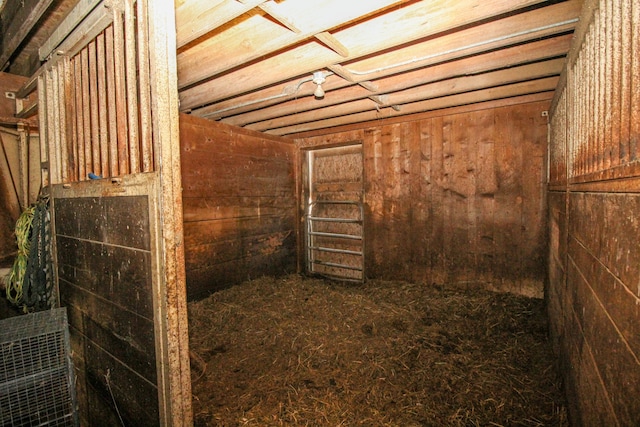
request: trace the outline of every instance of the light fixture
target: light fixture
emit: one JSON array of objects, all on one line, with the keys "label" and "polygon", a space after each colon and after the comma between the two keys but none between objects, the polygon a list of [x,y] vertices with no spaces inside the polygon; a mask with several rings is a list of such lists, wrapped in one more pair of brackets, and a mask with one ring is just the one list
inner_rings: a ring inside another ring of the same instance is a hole
[{"label": "light fixture", "polygon": [[323,98],[325,94],[325,93],[321,85],[325,82],[325,76],[323,72],[321,71],[317,71],[313,73],[313,80],[312,80],[317,86],[316,90],[314,92],[314,96],[319,99]]}]

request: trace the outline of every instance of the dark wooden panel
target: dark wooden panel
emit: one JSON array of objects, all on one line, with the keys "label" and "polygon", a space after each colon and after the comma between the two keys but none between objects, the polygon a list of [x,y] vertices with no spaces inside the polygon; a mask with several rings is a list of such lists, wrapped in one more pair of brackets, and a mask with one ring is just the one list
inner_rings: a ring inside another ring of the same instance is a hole
[{"label": "dark wooden panel", "polygon": [[153,322],[111,304],[107,301],[68,283],[63,283],[65,291],[62,296],[62,300],[65,304],[79,311],[82,316],[75,320],[81,320],[81,324],[74,326],[90,341],[94,342],[117,357],[122,362],[151,382],[155,382],[156,376],[154,337],[149,332],[153,327]]},{"label": "dark wooden panel", "polygon": [[[154,317],[150,239],[149,204],[147,196],[106,197],[58,198],[54,199],[57,254],[61,301],[69,310],[69,320],[74,348],[82,360],[78,370],[80,407],[87,411],[89,424],[95,419],[105,423],[109,419],[119,421],[112,403],[113,398],[127,425],[157,425],[159,414],[156,383],[157,377],[153,316]],[[132,396],[131,390],[138,390]]]},{"label": "dark wooden panel", "polygon": [[[634,366],[638,358],[630,351],[624,340],[621,340],[615,327],[591,286],[600,280],[598,275],[586,277],[581,269],[586,262],[593,263],[588,254],[578,254],[579,249],[573,245],[569,252],[576,253],[577,258],[570,258],[569,284],[576,292],[574,307],[575,318],[579,325],[579,329],[584,341],[584,348],[588,347],[593,358],[592,362],[580,359],[590,359],[584,351],[580,355],[579,363],[589,362],[593,364],[593,368],[579,373],[581,382],[591,383],[591,387],[579,386],[583,401],[592,399],[594,395],[603,394],[605,398],[596,411],[592,408],[582,415],[584,425],[612,425],[616,419],[621,425],[634,425],[640,416],[640,410],[636,404],[637,398],[640,393],[640,369],[620,369],[621,366]],[[591,419],[586,417],[590,414]]]},{"label": "dark wooden panel", "polygon": [[275,232],[264,234],[260,234],[256,233],[246,237],[242,236],[231,237],[227,240],[223,240],[212,243],[195,246],[191,246],[185,251],[187,259],[186,263],[187,269],[197,269],[220,263],[263,255],[276,252],[291,244],[293,234],[290,229],[289,231]]},{"label": "dark wooden panel", "polygon": [[449,217],[447,207],[444,202],[447,192],[444,179],[444,143],[444,117],[436,117],[431,120],[432,124],[430,131],[432,136],[430,146],[431,151],[430,160],[430,168],[422,170],[428,170],[430,174],[426,183],[429,187],[427,202],[430,210],[429,233],[426,244],[430,252],[427,256],[426,260],[429,266],[431,281],[437,283],[444,283],[447,275],[447,263],[444,249],[447,243],[445,239],[445,223]]},{"label": "dark wooden panel", "polygon": [[545,292],[545,296],[550,325],[550,334],[556,354],[561,354],[563,342],[565,338],[565,320],[568,307],[565,302],[566,290],[566,259],[567,251],[566,247],[567,219],[566,210],[567,194],[563,192],[550,192],[548,196],[549,214],[549,239],[548,270],[549,278]]},{"label": "dark wooden panel", "polygon": [[[636,358],[640,355],[640,311],[635,286],[637,282],[632,280],[633,276],[628,272],[634,270],[640,262],[640,255],[637,250],[637,232],[630,223],[634,222],[633,217],[640,199],[640,195],[617,196],[611,195],[580,194],[572,196],[571,236],[569,252],[583,275],[589,279],[589,283],[597,297],[602,310],[616,325],[616,338],[620,335]],[[612,207],[626,206],[629,211],[617,212],[624,215],[601,217],[597,214],[608,212]],[[628,227],[619,228],[615,225],[626,223]],[[593,228],[594,221],[602,226]],[[610,227],[608,223],[617,224]],[[585,204],[592,208],[585,208]],[[589,212],[585,216],[584,211]]]},{"label": "dark wooden panel", "polygon": [[61,235],[75,237],[87,240],[101,241],[117,245],[149,250],[149,232],[148,201],[146,196],[125,196],[116,198],[96,198],[90,197],[67,199],[56,199],[56,215],[57,233]]},{"label": "dark wooden panel", "polygon": [[113,197],[105,199],[105,206],[106,238],[105,243],[150,251],[150,248],[148,200],[147,196],[127,196],[125,197]]},{"label": "dark wooden panel", "polygon": [[410,129],[416,136],[411,140],[410,151],[410,184],[409,193],[415,196],[410,199],[413,237],[417,242],[413,247],[411,255],[412,275],[413,281],[423,283],[429,281],[429,258],[431,242],[429,241],[431,218],[430,202],[428,197],[431,187],[431,165],[432,119],[422,122],[415,122]]},{"label": "dark wooden panel", "polygon": [[100,243],[69,238],[64,236],[58,236],[58,271],[60,279],[86,290],[119,306],[134,312],[149,319],[153,318],[153,314],[150,277],[151,272],[150,253],[121,247],[106,246]]},{"label": "dark wooden panel", "polygon": [[81,238],[87,240],[102,241],[104,236],[104,228],[105,221],[104,206],[99,198],[87,197],[78,198],[56,199],[55,213],[56,229],[56,233],[59,235]]},{"label": "dark wooden panel", "polygon": [[264,275],[278,275],[296,269],[296,246],[295,219],[297,206],[293,163],[295,146],[287,140],[184,115],[181,118],[181,132],[185,257],[187,276],[188,298],[193,299],[247,279]]},{"label": "dark wooden panel", "polygon": [[632,366],[636,360],[640,333],[638,323],[640,319],[640,312],[621,284],[578,242],[572,239],[570,247],[571,259],[574,274],[570,283],[576,290],[576,310],[581,309],[581,326],[585,339],[597,354],[607,354],[607,357],[596,359],[597,369],[592,375],[598,375],[602,377],[618,417],[625,420],[622,425],[631,425],[640,415],[640,410],[634,409],[636,397],[640,394],[640,370],[619,370],[618,366]]},{"label": "dark wooden panel", "polygon": [[637,237],[640,232],[640,224],[637,220],[637,214],[640,210],[640,196],[636,194],[578,193],[573,193],[571,201],[571,232],[574,237],[582,242],[624,283],[629,287],[630,292],[637,293],[633,285],[640,276],[640,267],[637,248]]},{"label": "dark wooden panel", "polygon": [[[144,379],[101,348],[89,341],[86,348],[87,370],[87,383],[89,387],[94,392],[89,395],[100,396],[101,404],[92,399],[90,401],[90,417],[99,420],[106,420],[110,416],[112,420],[119,420],[114,415],[114,409],[118,412],[127,426],[157,426],[159,417],[158,398],[157,387]],[[109,407],[107,413],[100,407],[107,402],[111,403],[115,400],[117,408]]]},{"label": "dark wooden panel", "polygon": [[296,265],[290,261],[296,257],[295,247],[287,247],[278,251],[263,255],[258,255],[251,258],[243,258],[226,262],[222,262],[201,268],[187,269],[188,295],[189,300],[203,298],[216,291],[227,288],[241,282],[263,276],[279,276],[293,272]]},{"label": "dark wooden panel", "polygon": [[247,237],[281,232],[282,230],[291,231],[295,224],[291,216],[280,216],[262,215],[260,216],[249,216],[234,218],[229,218],[207,221],[201,221],[185,223],[185,235],[189,236],[188,245],[195,247],[205,245]]},{"label": "dark wooden panel", "polygon": [[565,366],[567,369],[565,377],[565,387],[568,400],[569,412],[572,425],[582,425],[586,426],[593,425],[605,426],[610,425],[617,425],[616,419],[612,417],[610,406],[606,392],[597,376],[593,375],[596,370],[592,352],[588,345],[584,340],[582,332],[575,316],[576,312],[570,307],[568,322],[566,349],[567,358]]},{"label": "dark wooden panel", "polygon": [[57,235],[57,249],[58,271],[59,279],[76,285],[91,292],[97,292],[108,290],[112,284],[108,272],[108,260],[105,247],[101,244],[97,242],[76,239],[65,236]]},{"label": "dark wooden panel", "polygon": [[255,197],[237,196],[213,198],[183,198],[183,204],[185,212],[183,220],[187,223],[201,221],[235,218],[254,217],[262,215],[269,216],[286,216],[290,214],[292,208],[295,207],[295,202],[288,193],[280,197]]},{"label": "dark wooden panel", "polygon": [[[633,71],[639,57],[630,54],[638,45],[638,9],[636,0],[593,0],[585,7],[562,84],[558,88],[551,113],[551,180],[554,191],[566,190],[567,199],[560,193],[550,192],[549,316],[560,358],[569,400],[570,414],[574,425],[637,425],[640,418],[638,364],[640,356],[640,316],[639,301],[640,255],[638,244],[640,199],[637,182],[640,175],[636,153],[638,134],[638,73]],[[568,203],[568,216],[564,214],[564,202]],[[567,245],[562,239],[568,232]]]}]

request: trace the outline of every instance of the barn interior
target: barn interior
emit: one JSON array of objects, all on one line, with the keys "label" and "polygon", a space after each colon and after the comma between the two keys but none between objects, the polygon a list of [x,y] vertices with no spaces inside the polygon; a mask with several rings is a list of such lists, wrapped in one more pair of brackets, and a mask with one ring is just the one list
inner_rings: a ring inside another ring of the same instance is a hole
[{"label": "barn interior", "polygon": [[[1,3],[0,100],[0,266],[7,277],[17,255],[15,223],[27,207],[45,204],[48,213],[50,303],[67,309],[81,424],[193,425],[192,382],[188,325],[188,301],[198,301],[254,278],[318,275],[362,286],[364,281],[387,280],[528,297],[544,301],[551,345],[561,374],[570,425],[636,425],[640,420],[640,254],[638,250],[640,97],[640,0],[372,0],[367,2],[275,0],[5,0]],[[8,307],[2,317],[17,315]]]}]

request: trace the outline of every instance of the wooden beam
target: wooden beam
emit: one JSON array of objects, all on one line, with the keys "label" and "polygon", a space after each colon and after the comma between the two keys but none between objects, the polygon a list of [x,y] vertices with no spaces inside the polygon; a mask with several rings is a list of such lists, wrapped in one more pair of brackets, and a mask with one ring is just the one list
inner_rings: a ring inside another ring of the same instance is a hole
[{"label": "wooden beam", "polygon": [[345,70],[351,73],[355,81],[366,80],[374,80],[392,73],[397,73],[425,66],[496,49],[546,38],[553,35],[570,33],[577,26],[581,2],[574,0],[548,6],[541,10],[535,10],[507,17],[496,21],[492,21],[414,44],[391,50],[383,54],[368,57],[345,66]]},{"label": "wooden beam", "polygon": [[[457,76],[482,73],[507,67],[511,67],[531,62],[557,57],[565,53],[569,47],[572,37],[570,34],[551,39],[546,39],[520,46],[516,46],[425,68],[397,75],[390,76],[376,81],[378,89],[375,93],[391,93]],[[306,88],[302,91],[296,94],[297,98],[274,106],[257,111],[240,114],[224,119],[226,123],[242,126],[247,124],[304,112],[314,108],[324,108],[340,103],[353,101],[371,95],[354,86],[348,86],[344,83],[335,87],[330,79],[324,84],[327,94],[323,100],[309,100],[310,90]]]},{"label": "wooden beam", "polygon": [[188,0],[176,7],[177,48],[180,48],[214,30],[263,3],[268,0],[247,0],[240,2],[226,2],[223,0]]},{"label": "wooden beam", "polygon": [[31,104],[31,105],[17,113],[15,116],[19,119],[23,119],[31,117],[38,113],[38,104],[39,103],[35,102]]},{"label": "wooden beam", "polygon": [[[308,43],[289,50],[282,54],[229,73],[218,79],[211,80],[181,92],[181,109],[190,109],[245,92],[268,86],[289,75],[302,75],[347,59],[351,60],[385,49],[389,49],[415,40],[511,12],[520,8],[536,4],[542,0],[498,0],[484,1],[479,7],[476,0],[464,0],[453,2],[446,0],[433,0],[427,8],[423,2],[413,3],[378,17],[373,18],[359,25],[350,26],[334,33],[344,44],[349,46],[351,54],[348,58],[344,58],[315,44]],[[451,16],[460,18],[452,21]]]},{"label": "wooden beam", "polygon": [[51,4],[53,0],[18,0],[7,3],[0,15],[0,26],[3,30],[0,49],[0,70],[4,70],[16,50],[20,45]]},{"label": "wooden beam", "polygon": [[[545,7],[545,14],[534,10],[476,26],[424,41],[410,47],[398,49],[376,56],[349,63],[349,69],[338,64],[332,64],[326,67],[346,80],[343,85],[324,85],[325,89],[333,90],[348,86],[348,82],[366,81],[383,78],[392,73],[399,73],[434,64],[484,52],[500,49],[513,44],[520,44],[550,37],[554,35],[570,32],[576,26],[575,19],[580,12],[580,3],[574,0]],[[193,114],[208,117],[218,118],[251,110],[252,100],[259,99],[272,99],[272,101],[262,102],[261,106],[279,103],[287,98],[270,98],[283,92],[282,87],[271,86],[265,89],[209,105],[205,107],[193,110]],[[352,74],[349,70],[364,71],[399,63],[406,62],[408,58],[423,56],[429,52],[437,54],[426,60],[388,69],[383,71],[358,75]],[[283,80],[283,86],[298,87],[299,79]],[[306,94],[306,86],[302,85],[294,95],[301,97]],[[565,40],[561,42],[564,52],[554,54],[565,54],[569,47]],[[552,40],[547,44],[552,52],[558,52]],[[522,44],[523,50],[529,50],[530,43]],[[216,115],[215,111],[226,111],[225,115]],[[513,64],[517,64],[520,60],[514,60]],[[520,36],[511,37],[519,32]]]},{"label": "wooden beam", "polygon": [[149,50],[150,84],[150,98],[153,121],[153,150],[159,176],[158,189],[159,215],[162,220],[159,252],[161,281],[155,285],[154,293],[158,387],[162,415],[159,424],[177,427],[193,426],[191,380],[189,362],[189,344],[186,293],[181,173],[176,60],[175,14],[172,0],[147,0],[148,38],[143,45]]},{"label": "wooden beam", "polygon": [[378,86],[370,81],[357,81],[355,77],[347,70],[342,66],[338,64],[334,64],[327,67],[330,70],[344,79],[351,83],[356,83],[368,90],[372,92],[378,92]]},{"label": "wooden beam", "polygon": [[52,34],[39,49],[39,56],[41,61],[46,60],[50,55],[62,42],[82,21],[98,4],[102,3],[102,0],[80,0],[65,18],[61,24],[56,28]]},{"label": "wooden beam", "polygon": [[349,49],[345,46],[331,34],[328,32],[323,32],[315,35],[316,39],[317,39],[340,55],[344,57],[349,57]]},{"label": "wooden beam", "polygon": [[277,5],[273,0],[270,0],[266,2],[259,5],[259,8],[271,16],[271,17],[290,30],[295,33],[301,33],[302,31],[298,28],[294,22],[285,15],[280,12]]},{"label": "wooden beam", "polygon": [[[286,15],[296,16],[296,26],[304,31],[297,33],[274,23],[257,13],[245,14],[242,21],[218,34],[199,40],[197,44],[186,46],[178,55],[178,67],[179,89],[212,77],[235,67],[240,63],[244,63],[268,56],[287,47],[312,38],[317,34],[327,31],[344,23],[407,1],[408,0],[369,0],[365,2],[353,2],[339,14],[315,14],[311,12],[307,0],[289,0],[278,4],[278,9],[286,8]],[[343,7],[343,0],[325,0],[322,7],[327,9]],[[234,5],[225,3],[225,7],[220,7],[220,14],[224,16],[225,8]],[[197,20],[195,23],[184,23],[189,28],[198,28]],[[207,13],[208,21],[212,20],[211,13]]]},{"label": "wooden beam", "polygon": [[65,38],[63,42],[54,49],[64,56],[73,56],[82,49],[100,33],[112,23],[114,14],[119,10],[114,7],[108,8],[103,3],[92,10],[76,28]]},{"label": "wooden beam", "polygon": [[[561,71],[564,62],[562,58],[541,63],[530,64],[487,73],[475,76],[465,76],[414,87],[383,96],[379,98],[381,106],[404,105],[427,99],[433,99],[450,96],[454,94],[481,90],[487,88],[503,86],[525,81],[539,79],[550,76],[558,76]],[[295,123],[316,121],[338,116],[348,117],[358,113],[373,109],[370,101],[366,98],[328,107],[297,113],[293,115],[251,124],[245,127],[253,130],[262,131],[294,125]]]},{"label": "wooden beam", "polygon": [[376,119],[366,122],[360,122],[328,128],[323,128],[291,134],[287,134],[286,138],[291,138],[295,140],[323,135],[361,130],[371,126],[376,127],[409,122],[466,113],[504,107],[514,105],[545,101],[549,101],[553,95],[553,91],[547,91],[529,95],[525,95],[480,102],[458,106],[441,108],[403,116],[396,116],[385,119]]},{"label": "wooden beam", "polygon": [[317,121],[268,130],[266,133],[277,135],[284,135],[305,132],[313,130],[381,119],[458,106],[463,105],[531,94],[542,92],[552,92],[556,86],[559,77],[551,77],[543,79],[475,91],[402,105],[401,112],[391,108],[380,111],[375,110],[363,112],[347,116],[336,117]]}]

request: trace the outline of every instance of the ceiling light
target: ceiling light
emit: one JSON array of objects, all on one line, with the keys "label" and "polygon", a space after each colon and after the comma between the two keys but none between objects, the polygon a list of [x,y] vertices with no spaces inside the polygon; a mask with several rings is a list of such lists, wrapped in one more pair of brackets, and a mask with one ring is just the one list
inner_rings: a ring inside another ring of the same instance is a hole
[{"label": "ceiling light", "polygon": [[317,98],[321,98],[320,99],[324,97],[325,93],[321,85],[325,82],[325,76],[323,72],[321,71],[317,71],[313,73],[313,77],[312,81],[318,86],[314,92],[314,96]]}]

